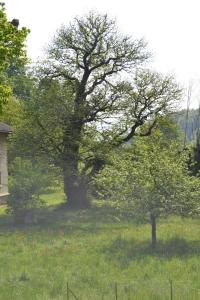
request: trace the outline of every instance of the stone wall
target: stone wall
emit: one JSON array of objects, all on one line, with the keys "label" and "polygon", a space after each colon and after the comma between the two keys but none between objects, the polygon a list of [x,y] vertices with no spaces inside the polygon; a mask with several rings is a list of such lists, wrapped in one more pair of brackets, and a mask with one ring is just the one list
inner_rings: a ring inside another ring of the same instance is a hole
[{"label": "stone wall", "polygon": [[7,195],[8,193],[8,177],[7,160],[7,153],[6,140],[7,134],[1,133],[0,134],[0,198],[2,201],[2,197]]}]

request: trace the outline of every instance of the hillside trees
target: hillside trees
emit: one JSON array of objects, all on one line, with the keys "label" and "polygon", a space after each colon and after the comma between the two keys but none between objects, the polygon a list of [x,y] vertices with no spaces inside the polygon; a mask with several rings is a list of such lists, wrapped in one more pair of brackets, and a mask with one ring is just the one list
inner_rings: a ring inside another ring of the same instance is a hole
[{"label": "hillside trees", "polygon": [[136,135],[149,135],[156,124],[158,117],[172,109],[173,105],[180,97],[180,90],[171,77],[165,77],[147,70],[142,70],[141,66],[147,61],[150,55],[143,40],[134,40],[117,32],[116,23],[105,15],[90,13],[85,17],[75,19],[74,23],[67,27],[62,27],[57,33],[47,52],[47,58],[39,68],[37,75],[38,80],[31,100],[25,103],[28,123],[24,125],[26,139],[29,143],[29,151],[34,149],[35,154],[40,152],[48,156],[49,160],[62,169],[64,180],[64,188],[68,203],[72,207],[85,207],[89,204],[87,195],[88,189],[88,183],[91,179],[105,164],[111,150],[129,141]]},{"label": "hillside trees", "polygon": [[14,65],[24,65],[27,59],[26,56],[25,47],[24,43],[26,38],[29,31],[24,27],[18,30],[18,25],[13,22],[8,22],[6,14],[4,3],[0,3],[0,110],[2,110],[2,106],[7,100],[10,95],[11,95],[12,87],[7,71]]}]

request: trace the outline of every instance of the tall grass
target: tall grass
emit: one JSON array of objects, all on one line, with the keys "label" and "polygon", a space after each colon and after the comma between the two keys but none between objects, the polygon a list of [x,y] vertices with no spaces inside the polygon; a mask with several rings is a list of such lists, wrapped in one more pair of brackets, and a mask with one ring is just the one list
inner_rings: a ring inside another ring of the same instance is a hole
[{"label": "tall grass", "polygon": [[[79,299],[86,299],[95,300],[106,299],[110,300],[115,299],[115,285],[117,281],[118,291],[118,299],[139,299],[143,300],[170,299],[170,279],[173,283],[174,299],[200,299],[200,221],[196,219],[182,219],[174,217],[163,221],[158,224],[158,245],[156,251],[152,251],[150,244],[150,226],[146,224],[138,224],[131,220],[124,220],[119,218],[113,210],[100,208],[73,212],[58,204],[64,199],[62,193],[57,193],[45,197],[51,205],[38,211],[39,221],[38,225],[23,227],[15,226],[11,217],[5,215],[5,211],[1,208],[0,224],[0,299],[5,300],[42,299],[67,299],[67,283]],[[70,299],[74,299],[71,294]]]}]

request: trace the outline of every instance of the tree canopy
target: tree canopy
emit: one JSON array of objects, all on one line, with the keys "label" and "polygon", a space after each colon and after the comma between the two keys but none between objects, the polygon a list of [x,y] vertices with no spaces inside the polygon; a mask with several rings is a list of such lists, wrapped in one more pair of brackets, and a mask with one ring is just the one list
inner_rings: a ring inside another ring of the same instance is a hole
[{"label": "tree canopy", "polygon": [[11,94],[12,90],[12,85],[9,80],[7,72],[12,66],[17,65],[19,66],[24,64],[27,60],[25,48],[25,44],[24,43],[26,38],[29,31],[24,27],[18,30],[18,23],[14,22],[9,22],[6,14],[5,7],[4,3],[0,3],[0,109],[2,109],[2,106],[6,101]]},{"label": "tree canopy", "polygon": [[63,26],[57,32],[53,41],[48,48],[46,58],[38,67],[34,75],[36,79],[31,98],[25,102],[26,119],[22,131],[26,139],[30,141],[29,150],[46,155],[50,161],[62,168],[64,179],[64,187],[68,202],[71,206],[80,207],[88,205],[87,188],[90,179],[104,166],[110,150],[130,141],[136,135],[144,136],[150,135],[160,116],[172,110],[175,104],[180,98],[181,92],[177,84],[171,76],[164,76],[143,68],[150,57],[144,40],[135,40],[119,32],[114,21],[109,19],[107,15],[101,15],[97,13],[90,13],[82,18],[76,18],[70,26]]}]

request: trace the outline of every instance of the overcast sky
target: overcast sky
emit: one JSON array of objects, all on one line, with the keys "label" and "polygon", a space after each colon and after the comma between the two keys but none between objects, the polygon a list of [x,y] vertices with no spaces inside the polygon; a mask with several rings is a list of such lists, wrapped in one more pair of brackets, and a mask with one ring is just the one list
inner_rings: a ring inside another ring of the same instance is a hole
[{"label": "overcast sky", "polygon": [[116,18],[119,27],[121,31],[136,38],[144,37],[148,43],[148,48],[154,53],[154,61],[152,65],[157,70],[166,73],[171,73],[175,74],[177,81],[187,87],[190,81],[194,82],[192,102],[194,107],[199,100],[197,96],[200,84],[200,0],[125,0],[121,1],[113,0],[59,0],[55,1],[49,0],[3,0],[6,4],[7,14],[9,19],[18,18],[21,26],[25,26],[31,29],[27,44],[28,46],[28,54],[32,60],[36,60],[38,56],[42,56],[42,50],[52,37],[57,29],[63,24],[68,24],[75,16],[84,14],[91,10],[95,10],[101,13],[107,13],[112,17]]}]

